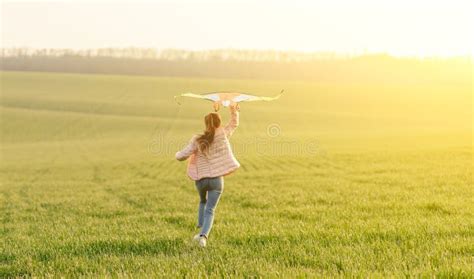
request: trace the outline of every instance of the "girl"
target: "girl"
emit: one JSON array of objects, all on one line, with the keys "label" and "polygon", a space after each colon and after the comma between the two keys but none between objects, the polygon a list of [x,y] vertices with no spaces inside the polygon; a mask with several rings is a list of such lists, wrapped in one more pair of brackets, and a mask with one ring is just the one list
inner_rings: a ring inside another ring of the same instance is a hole
[{"label": "girl", "polygon": [[241,166],[234,156],[229,141],[229,139],[239,124],[239,113],[237,104],[231,104],[229,107],[231,115],[230,121],[225,127],[221,127],[221,119],[219,113],[210,113],[206,115],[204,119],[205,125],[205,130],[203,134],[194,136],[186,147],[182,150],[176,153],[176,159],[182,161],[189,159],[187,170],[188,175],[195,183],[200,199],[198,214],[198,223],[197,227],[201,229],[200,233],[194,236],[194,240],[199,242],[200,247],[205,247],[212,227],[214,216],[214,212],[224,188],[224,181],[223,176],[228,175]]}]

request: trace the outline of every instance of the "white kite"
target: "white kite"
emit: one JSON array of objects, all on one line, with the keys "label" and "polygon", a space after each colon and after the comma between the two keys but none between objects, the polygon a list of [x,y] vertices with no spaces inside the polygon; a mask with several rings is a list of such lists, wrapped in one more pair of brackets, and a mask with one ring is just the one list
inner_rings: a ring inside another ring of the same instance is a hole
[{"label": "white kite", "polygon": [[179,97],[187,97],[203,99],[213,102],[214,111],[218,111],[221,105],[227,107],[232,104],[236,104],[240,102],[259,101],[271,101],[275,100],[279,98],[283,95],[283,90],[276,96],[272,97],[256,96],[248,94],[233,92],[216,92],[204,94],[185,93],[174,97],[177,103],[182,104],[178,100]]}]

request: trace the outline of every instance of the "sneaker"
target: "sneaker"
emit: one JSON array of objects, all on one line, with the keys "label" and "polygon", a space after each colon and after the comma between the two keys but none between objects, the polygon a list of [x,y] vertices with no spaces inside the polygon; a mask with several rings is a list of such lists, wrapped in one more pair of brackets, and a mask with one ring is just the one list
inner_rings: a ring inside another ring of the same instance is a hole
[{"label": "sneaker", "polygon": [[199,241],[201,236],[199,235],[201,234],[197,234],[193,237],[193,241]]},{"label": "sneaker", "polygon": [[199,244],[201,247],[205,247],[207,243],[207,238],[204,236],[200,236],[199,240]]}]

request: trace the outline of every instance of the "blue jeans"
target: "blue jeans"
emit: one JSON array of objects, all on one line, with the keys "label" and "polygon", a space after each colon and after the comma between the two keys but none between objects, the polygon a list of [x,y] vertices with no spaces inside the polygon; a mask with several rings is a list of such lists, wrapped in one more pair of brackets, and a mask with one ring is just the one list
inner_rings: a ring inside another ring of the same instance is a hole
[{"label": "blue jeans", "polygon": [[200,235],[203,235],[207,238],[213,225],[214,213],[219,200],[224,188],[224,180],[222,176],[221,177],[207,178],[203,178],[195,182],[196,187],[200,197],[199,209],[198,214],[198,226],[201,230]]}]

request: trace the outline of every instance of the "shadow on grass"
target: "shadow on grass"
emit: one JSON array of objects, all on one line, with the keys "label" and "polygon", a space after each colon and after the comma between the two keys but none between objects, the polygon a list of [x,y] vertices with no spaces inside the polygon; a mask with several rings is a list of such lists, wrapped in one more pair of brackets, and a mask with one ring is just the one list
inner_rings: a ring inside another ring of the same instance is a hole
[{"label": "shadow on grass", "polygon": [[451,211],[450,211],[442,206],[443,205],[433,202],[431,203],[429,203],[419,207],[421,208],[421,209],[426,211],[429,212],[436,214],[451,215]]}]

